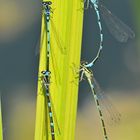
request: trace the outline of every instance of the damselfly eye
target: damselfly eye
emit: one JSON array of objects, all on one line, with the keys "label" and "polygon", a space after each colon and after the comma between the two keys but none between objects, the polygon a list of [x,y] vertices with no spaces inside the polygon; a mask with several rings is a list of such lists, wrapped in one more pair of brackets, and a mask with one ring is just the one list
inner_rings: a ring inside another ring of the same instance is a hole
[{"label": "damselfly eye", "polygon": [[48,1],[48,4],[51,5],[53,3],[50,1]]},{"label": "damselfly eye", "polygon": [[88,64],[88,62],[85,62],[85,64]]},{"label": "damselfly eye", "polygon": [[42,5],[46,5],[46,3],[44,2],[42,2]]},{"label": "damselfly eye", "polygon": [[47,72],[45,71],[41,71],[42,74],[45,74]]},{"label": "damselfly eye", "polygon": [[83,66],[89,63],[85,61],[83,61],[82,64]]}]

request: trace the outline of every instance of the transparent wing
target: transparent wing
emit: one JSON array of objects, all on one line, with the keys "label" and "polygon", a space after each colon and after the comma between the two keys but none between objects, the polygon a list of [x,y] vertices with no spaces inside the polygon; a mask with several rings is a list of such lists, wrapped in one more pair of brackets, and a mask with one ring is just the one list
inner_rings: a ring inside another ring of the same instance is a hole
[{"label": "transparent wing", "polygon": [[[54,70],[54,74],[53,72],[55,80],[55,81],[58,87],[59,84],[61,84],[61,79],[58,66],[55,55],[53,51],[55,51],[53,49],[55,48],[51,47],[51,59],[53,68]],[[40,41],[40,46],[44,45],[43,44],[43,42],[45,35],[46,31],[44,27],[42,34],[41,43]],[[38,51],[42,48],[38,49],[37,47],[36,52],[37,50],[36,54],[40,52]],[[56,75],[57,72],[57,77]]]},{"label": "transparent wing", "polygon": [[[61,79],[59,71],[59,66],[58,68],[57,60],[55,56],[54,51],[53,49],[55,48],[51,47],[51,56],[52,64],[54,72],[53,74],[54,74],[55,79],[57,86],[61,84]],[[56,77],[56,75],[57,75],[57,76]]]},{"label": "transparent wing", "polygon": [[94,87],[95,91],[101,104],[105,111],[104,111],[107,117],[108,119],[109,117],[109,122],[118,123],[120,121],[121,117],[121,115],[117,109],[113,104],[109,98],[109,96],[108,98],[100,87],[95,78],[93,79]]},{"label": "transparent wing", "polygon": [[40,39],[38,39],[38,41],[36,45],[35,52],[35,56],[37,56],[40,52],[41,46],[43,45],[43,41],[45,36],[45,28],[43,28],[42,34],[42,38]]},{"label": "transparent wing", "polygon": [[[56,127],[58,134],[59,132],[59,136],[61,133],[60,128],[58,123],[55,110],[53,102],[51,95],[51,93],[49,93],[49,97],[50,99],[52,112],[53,116],[54,122],[56,125],[56,126],[55,129]],[[45,103],[46,101],[45,107],[45,111],[46,113],[44,114],[47,114],[46,110],[47,112],[47,109],[46,108],[48,104],[47,103],[47,98],[45,98]],[[43,86],[42,84],[42,88],[45,93],[46,91],[46,86]],[[46,116],[45,119],[47,119]],[[47,122],[47,120],[44,121]],[[48,125],[47,123],[46,127]],[[42,83],[43,85],[43,82]]]},{"label": "transparent wing", "polygon": [[[43,16],[44,20],[44,26],[42,30],[44,31],[41,32],[41,36],[38,42],[39,43],[41,44],[37,45],[36,44],[35,55],[38,55],[40,52],[41,46],[42,48],[44,38],[46,34],[46,25],[45,16]],[[43,15],[44,15],[44,14],[43,13]]]},{"label": "transparent wing", "polygon": [[[41,84],[41,86],[38,92],[40,94],[41,93],[42,95],[42,92],[45,98],[44,99],[45,104],[44,102],[44,128],[46,128],[42,130],[49,130],[48,126],[47,115],[47,106],[48,108],[47,102],[47,98],[46,98],[44,93],[46,92],[46,89],[43,82],[43,77],[41,74],[38,79],[38,80]],[[43,133],[45,133],[44,131]]]},{"label": "transparent wing", "polygon": [[124,23],[110,12],[105,6],[101,5],[100,4],[100,8],[101,14],[110,32],[114,37],[114,38],[120,42],[128,42],[126,41],[130,38],[131,39],[135,37],[135,33]]},{"label": "transparent wing", "polygon": [[40,39],[38,39],[36,44],[35,51],[35,56],[37,56],[39,54],[40,50],[39,51],[40,47]]},{"label": "transparent wing", "polygon": [[[52,33],[50,33],[54,35],[54,38],[57,44],[57,46],[61,52],[62,54],[66,54],[66,46],[65,48],[64,44],[59,35],[54,24],[52,20],[51,21]],[[45,25],[42,33],[41,43],[39,40],[38,43],[40,42],[40,47],[38,44],[36,47],[35,51],[35,55],[38,55],[40,51],[41,48],[39,48],[43,45],[43,41],[45,36],[46,31],[46,27]]]},{"label": "transparent wing", "polygon": [[54,36],[55,40],[57,44],[57,46],[60,50],[62,54],[66,54],[66,48],[63,41],[62,40],[59,34],[58,33],[56,28],[52,19],[51,18],[51,23],[52,31],[54,32],[52,32]]}]

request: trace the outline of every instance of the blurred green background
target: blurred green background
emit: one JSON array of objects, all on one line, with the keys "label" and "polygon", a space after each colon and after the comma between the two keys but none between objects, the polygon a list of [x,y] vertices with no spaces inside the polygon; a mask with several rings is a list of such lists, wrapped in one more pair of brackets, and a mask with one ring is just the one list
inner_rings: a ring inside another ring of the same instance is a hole
[{"label": "blurred green background", "polygon": [[[37,0],[12,0],[10,1],[6,0],[4,1],[0,1],[0,80],[0,91],[2,95],[3,126],[4,140],[32,140],[34,136],[36,93],[37,81],[38,59],[38,55],[34,55],[39,45],[40,32],[41,18],[41,2]],[[113,122],[110,118],[108,114],[105,115],[105,119],[107,124],[108,133],[111,140],[140,140],[140,93],[140,51],[139,47],[140,29],[140,20],[139,11],[140,1],[136,0],[109,0],[107,1],[103,1],[105,6],[109,9],[118,17],[132,28],[136,34],[136,38],[125,44],[118,43],[110,34],[103,21],[104,43],[104,48],[100,60],[93,69],[94,75],[107,96],[108,96],[114,105],[121,114],[121,122]],[[86,81],[80,82],[78,112],[76,130],[76,140],[92,139],[103,140],[98,116],[89,87]],[[85,60],[89,61],[96,55],[97,47],[99,40],[99,33],[96,21],[96,14],[90,9],[85,11],[84,19],[82,55],[81,60]],[[108,104],[104,104],[104,106],[108,106]]]}]

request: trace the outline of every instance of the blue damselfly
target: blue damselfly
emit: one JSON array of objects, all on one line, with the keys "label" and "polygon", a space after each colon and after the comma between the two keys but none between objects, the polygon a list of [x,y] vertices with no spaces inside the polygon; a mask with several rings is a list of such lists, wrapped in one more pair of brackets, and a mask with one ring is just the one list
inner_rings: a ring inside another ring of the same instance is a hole
[{"label": "blue damselfly", "polygon": [[[41,80],[42,84],[42,88],[45,88],[45,96],[44,94],[45,98],[45,103],[47,103],[49,118],[50,124],[50,128],[52,140],[55,140],[55,133],[56,135],[55,131],[55,127],[54,122],[55,122],[57,128],[60,135],[60,129],[57,121],[54,107],[53,102],[51,97],[50,88],[50,78],[51,72],[49,71],[42,71],[41,74],[42,72]],[[45,107],[45,111],[47,110]],[[47,118],[46,116],[45,119]],[[46,112],[45,114],[47,114]],[[45,125],[47,125],[46,123]],[[46,107],[46,104],[45,105]]]},{"label": "blue damselfly", "polygon": [[97,16],[97,22],[99,27],[100,33],[100,43],[98,51],[96,56],[91,62],[86,65],[86,67],[92,67],[96,61],[97,61],[100,56],[100,54],[103,48],[103,35],[101,19],[101,14],[110,32],[115,39],[120,42],[124,43],[128,41],[128,39],[131,39],[135,37],[135,33],[132,31],[130,27],[129,27],[118,18],[114,15],[98,0],[84,0],[85,5],[85,9],[88,9],[89,7],[94,8]]}]

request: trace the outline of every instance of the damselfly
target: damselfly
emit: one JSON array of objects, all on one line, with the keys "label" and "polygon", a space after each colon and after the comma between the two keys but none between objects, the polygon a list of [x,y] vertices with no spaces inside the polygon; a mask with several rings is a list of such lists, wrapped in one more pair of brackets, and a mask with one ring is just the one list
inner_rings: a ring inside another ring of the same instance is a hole
[{"label": "damselfly", "polygon": [[100,32],[100,43],[98,51],[96,56],[91,62],[84,66],[88,67],[92,67],[96,61],[97,61],[103,48],[103,35],[101,19],[100,13],[101,14],[110,32],[114,37],[116,40],[123,43],[128,41],[128,39],[131,39],[135,37],[135,33],[124,23],[109,11],[106,7],[101,4],[99,0],[84,0],[85,6],[86,4],[85,9],[88,9],[89,7],[94,8],[97,16],[97,20]]},{"label": "damselfly", "polygon": [[[79,69],[78,74],[79,72],[81,73],[79,81],[80,80],[81,82],[84,78],[84,76],[87,80],[91,90],[93,96],[95,101],[96,107],[97,108],[101,123],[101,125],[103,132],[104,140],[108,140],[108,137],[106,128],[104,119],[102,110],[104,109],[101,106],[104,100],[105,101],[104,103],[107,105],[106,108],[109,114],[110,116],[111,114],[111,120],[109,121],[113,121],[115,122],[119,121],[121,116],[119,112],[117,110],[113,105],[111,102],[108,102],[109,100],[103,93],[93,75],[92,69],[91,71],[90,68],[86,66],[87,64],[87,62],[83,62],[80,66],[80,71]],[[103,98],[105,97],[106,99]],[[101,102],[102,100],[102,103]]]},{"label": "damselfly", "polygon": [[[52,100],[50,92],[50,76],[51,72],[49,71],[42,71],[42,76],[41,80],[44,88],[45,88],[45,103],[47,103],[48,109],[49,119],[50,123],[50,127],[52,140],[55,140],[55,129],[54,120],[55,118],[55,123],[59,132],[60,135],[60,129],[56,118],[55,111]],[[44,110],[46,111],[46,109]],[[48,113],[44,113],[46,114]],[[46,120],[46,117],[45,118]]]},{"label": "damselfly", "polygon": [[[55,41],[57,45],[56,45],[59,49],[62,54],[66,54],[66,49],[65,45],[60,36],[60,32],[59,34],[58,31],[52,19],[53,19],[53,11],[52,6],[51,8],[52,2],[50,1],[45,1],[47,2],[42,2],[43,10],[42,15],[43,13],[43,18],[45,19],[44,22],[45,26],[42,33],[42,37],[41,40],[42,38],[40,45],[41,46],[43,45],[43,41],[44,39],[45,33],[48,34],[48,29],[52,31],[51,33],[52,35],[50,39],[53,38]],[[36,54],[38,54],[41,48],[36,48]]]},{"label": "damselfly", "polygon": [[[47,50],[47,66],[46,70],[49,71],[50,69],[49,67],[50,63],[52,64],[54,73],[53,72],[55,79],[55,80],[57,84],[57,85],[61,84],[61,79],[58,66],[57,62],[58,60],[56,58],[54,51],[56,46],[52,45],[51,43],[51,39],[54,34],[54,39],[56,39],[56,42],[58,47],[62,54],[65,54],[65,47],[62,47],[61,43],[60,38],[58,40],[59,35],[57,33],[56,29],[54,25],[53,20],[51,20],[51,15],[53,12],[52,7],[51,9],[52,2],[50,1],[46,1],[48,2],[42,2],[43,7],[43,11],[44,23],[45,24],[44,28],[42,32],[41,42],[40,46],[42,46],[44,42],[43,39],[44,41],[46,36],[47,38],[45,44],[46,44]],[[57,72],[57,77],[56,78],[56,74]],[[57,68],[57,71],[56,70]]]}]

